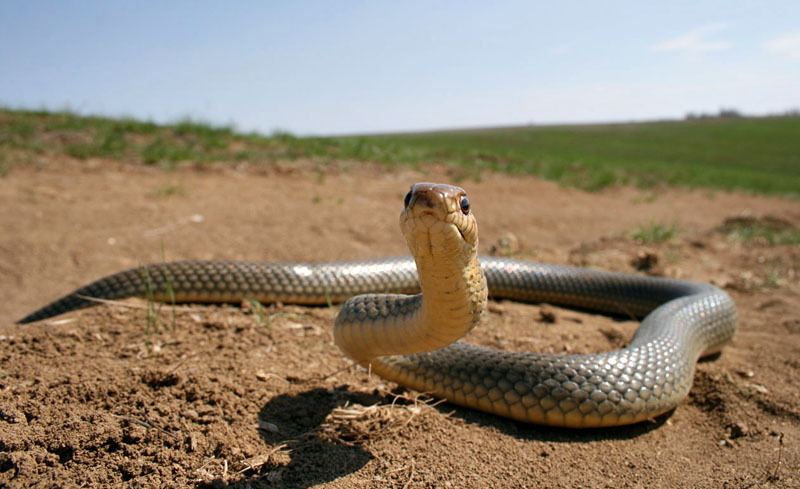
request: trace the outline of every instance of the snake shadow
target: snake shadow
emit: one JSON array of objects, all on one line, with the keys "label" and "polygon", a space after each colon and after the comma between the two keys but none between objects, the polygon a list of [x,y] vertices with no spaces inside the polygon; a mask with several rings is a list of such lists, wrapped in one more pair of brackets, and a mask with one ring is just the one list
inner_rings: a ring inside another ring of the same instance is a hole
[{"label": "snake shadow", "polygon": [[258,431],[265,444],[264,454],[272,453],[264,460],[259,460],[259,465],[245,471],[243,479],[233,482],[226,482],[219,479],[198,484],[197,489],[238,489],[268,487],[279,487],[293,489],[303,489],[328,482],[357,471],[374,458],[372,454],[357,444],[340,441],[334,436],[326,436],[323,424],[326,418],[334,409],[347,403],[374,404],[391,403],[391,398],[350,391],[346,385],[330,389],[316,388],[295,394],[280,394],[269,400],[261,409],[258,416],[261,426]]},{"label": "snake shadow", "polygon": [[[280,394],[269,400],[260,410],[258,419],[268,424],[257,430],[265,444],[265,453],[274,452],[263,463],[245,471],[244,478],[231,483],[219,479],[197,484],[197,489],[238,489],[268,487],[281,487],[291,489],[303,489],[329,482],[357,471],[374,458],[372,454],[357,443],[350,443],[337,436],[326,436],[323,424],[333,410],[346,404],[379,405],[396,403],[399,396],[406,398],[406,391],[401,387],[386,395],[353,391],[346,384],[331,389],[315,388],[295,394]],[[635,438],[661,427],[674,412],[670,411],[651,420],[632,425],[606,428],[574,429],[543,426],[519,422],[498,416],[444,402],[435,404],[435,408],[445,416],[459,419],[466,423],[485,428],[493,428],[502,433],[523,440],[563,443],[587,443],[611,440],[623,440]]]}]

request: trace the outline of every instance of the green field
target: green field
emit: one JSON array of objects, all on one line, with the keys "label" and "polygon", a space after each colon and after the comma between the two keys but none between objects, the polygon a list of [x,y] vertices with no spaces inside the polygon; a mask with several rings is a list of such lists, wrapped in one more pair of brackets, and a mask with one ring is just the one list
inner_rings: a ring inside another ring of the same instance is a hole
[{"label": "green field", "polygon": [[303,138],[280,132],[269,136],[237,133],[230,127],[219,127],[187,120],[166,126],[129,119],[114,119],[37,111],[0,110],[0,175],[10,172],[16,165],[41,164],[39,155],[65,154],[77,158],[107,158],[125,162],[171,168],[182,162],[199,164],[247,162],[257,166],[301,158],[310,159],[322,165],[333,160],[377,162],[389,166],[441,163],[458,167],[460,178],[479,178],[485,170],[531,174],[590,191],[620,184],[643,186],[672,185],[738,190],[800,197],[800,117],[706,119],[622,124],[511,127],[491,129],[323,138]]}]

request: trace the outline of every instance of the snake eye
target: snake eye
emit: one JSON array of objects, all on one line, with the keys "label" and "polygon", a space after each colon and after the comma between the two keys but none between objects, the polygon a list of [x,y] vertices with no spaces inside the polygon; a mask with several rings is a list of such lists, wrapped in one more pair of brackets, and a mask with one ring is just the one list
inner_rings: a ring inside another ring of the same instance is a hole
[{"label": "snake eye", "polygon": [[408,207],[409,204],[412,196],[412,192],[410,191],[405,195],[404,202],[404,206],[407,207]]},{"label": "snake eye", "polygon": [[469,200],[466,195],[462,195],[460,199],[460,207],[463,214],[468,214],[470,209],[470,205]]}]

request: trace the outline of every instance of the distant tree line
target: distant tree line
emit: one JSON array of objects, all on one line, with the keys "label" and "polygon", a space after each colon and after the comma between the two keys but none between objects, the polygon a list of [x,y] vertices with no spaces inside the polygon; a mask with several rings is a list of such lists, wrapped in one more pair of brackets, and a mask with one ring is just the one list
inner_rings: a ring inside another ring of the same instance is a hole
[{"label": "distant tree line", "polygon": [[[698,112],[688,112],[685,117],[685,120],[718,119],[733,119],[747,117],[753,117],[744,114],[737,109],[733,108],[720,108],[718,112],[714,113]],[[800,108],[793,108],[777,113],[768,114],[763,117],[779,117],[796,118],[800,117]]]}]

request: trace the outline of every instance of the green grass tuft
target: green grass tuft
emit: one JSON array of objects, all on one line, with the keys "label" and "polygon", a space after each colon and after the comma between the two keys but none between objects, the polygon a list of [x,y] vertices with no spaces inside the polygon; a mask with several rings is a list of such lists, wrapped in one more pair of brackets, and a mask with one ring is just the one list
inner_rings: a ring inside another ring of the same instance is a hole
[{"label": "green grass tuft", "polygon": [[176,327],[176,317],[175,313],[176,299],[170,274],[166,268],[159,270],[154,268],[153,270],[162,275],[164,280],[164,291],[160,293],[156,290],[155,282],[151,273],[150,267],[146,266],[139,266],[139,273],[144,285],[146,304],[145,329],[146,341],[149,347],[150,339],[150,335],[159,333],[162,326],[166,329],[166,325],[162,321],[160,317],[161,308],[168,302],[171,306],[171,326],[174,331]]},{"label": "green grass tuft", "polygon": [[166,198],[175,196],[182,197],[186,195],[186,190],[182,185],[178,184],[164,184],[157,187],[151,194],[153,197],[160,198]]},{"label": "green grass tuft", "polygon": [[271,318],[267,318],[264,306],[258,301],[254,299],[247,299],[254,317],[258,326],[267,326],[269,329]]},{"label": "green grass tuft", "polygon": [[634,240],[641,243],[646,244],[664,243],[673,239],[678,235],[679,231],[677,224],[667,225],[659,223],[651,223],[649,224],[637,227],[631,234]]},{"label": "green grass tuft", "polygon": [[113,125],[109,125],[96,131],[91,141],[84,143],[78,143],[67,146],[65,152],[69,155],[77,158],[84,159],[92,157],[100,157],[113,158],[120,157],[127,146],[126,135],[126,131],[122,128]]},{"label": "green grass tuft", "polygon": [[791,223],[782,219],[769,217],[760,218],[746,217],[728,218],[720,229],[729,239],[740,242],[761,241],[770,246],[779,245],[796,245],[800,244],[800,229],[798,229]]}]

